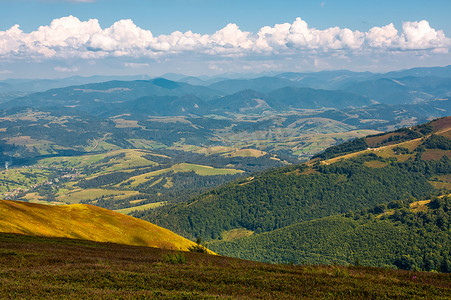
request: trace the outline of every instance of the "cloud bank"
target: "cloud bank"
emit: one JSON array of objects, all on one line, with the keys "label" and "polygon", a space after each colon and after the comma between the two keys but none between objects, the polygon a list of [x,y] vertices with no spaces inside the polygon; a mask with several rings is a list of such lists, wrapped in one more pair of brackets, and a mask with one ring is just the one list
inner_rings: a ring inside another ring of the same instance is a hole
[{"label": "cloud bank", "polygon": [[211,34],[200,34],[189,31],[183,33],[178,31],[165,35],[154,36],[150,30],[140,28],[134,24],[132,20],[120,20],[108,28],[102,28],[96,19],[82,21],[73,16],[53,20],[50,25],[40,27],[35,31],[25,34],[18,24],[5,31],[0,31],[0,58],[10,60],[58,58],[75,58],[90,59],[108,57],[156,58],[180,54],[193,53],[210,56],[228,57],[283,55],[295,55],[299,53],[314,53],[349,52],[355,54],[361,53],[384,52],[421,51],[435,53],[448,53],[451,46],[451,39],[445,36],[444,31],[433,29],[426,20],[403,23],[401,31],[397,30],[393,24],[372,28],[367,32],[354,31],[347,28],[333,27],[321,30],[309,27],[306,21],[298,17],[294,22],[262,27],[256,34],[242,30],[235,24],[230,24]]}]

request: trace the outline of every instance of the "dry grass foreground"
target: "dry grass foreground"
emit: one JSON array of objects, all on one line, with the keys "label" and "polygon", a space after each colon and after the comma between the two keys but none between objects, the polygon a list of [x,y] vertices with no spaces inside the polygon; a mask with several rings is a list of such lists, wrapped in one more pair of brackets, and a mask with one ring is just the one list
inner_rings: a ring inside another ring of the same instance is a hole
[{"label": "dry grass foreground", "polygon": [[25,234],[38,236],[71,238],[103,242],[108,242],[131,245],[152,247],[187,251],[189,247],[196,244],[168,230],[142,220],[94,206],[81,204],[54,206],[15,201],[0,200],[0,232]]},{"label": "dry grass foreground", "polygon": [[451,294],[450,275],[424,272],[402,271],[364,267],[273,265],[199,253],[181,252],[152,248],[64,239],[35,237],[11,234],[0,234],[0,299],[190,299],[400,299],[449,299]]}]

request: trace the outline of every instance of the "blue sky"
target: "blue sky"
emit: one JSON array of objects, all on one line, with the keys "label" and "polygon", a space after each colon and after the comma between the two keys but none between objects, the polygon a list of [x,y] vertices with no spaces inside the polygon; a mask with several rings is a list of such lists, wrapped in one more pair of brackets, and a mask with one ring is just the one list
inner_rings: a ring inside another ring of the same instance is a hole
[{"label": "blue sky", "polygon": [[379,1],[297,0],[262,1],[246,0],[75,0],[69,1],[47,0],[22,0],[10,1],[0,0],[0,78],[39,77],[65,77],[75,75],[117,74],[122,75],[142,74],[157,75],[169,72],[174,72],[192,75],[228,73],[278,71],[314,71],[328,69],[346,69],[378,72],[420,66],[451,65],[451,23],[448,16],[451,11],[451,0],[420,1],[416,0]]}]

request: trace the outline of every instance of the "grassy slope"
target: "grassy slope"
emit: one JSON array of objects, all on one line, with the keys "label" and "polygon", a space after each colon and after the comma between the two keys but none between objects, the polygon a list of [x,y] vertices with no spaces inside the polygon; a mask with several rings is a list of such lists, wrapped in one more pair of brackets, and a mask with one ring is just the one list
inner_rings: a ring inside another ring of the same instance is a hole
[{"label": "grassy slope", "polygon": [[78,204],[74,205],[52,206],[13,201],[0,200],[0,232],[19,233],[30,235],[73,238],[104,242],[112,242],[132,245],[149,246],[170,249],[185,250],[194,243],[168,230],[142,220],[94,206]]},{"label": "grassy slope", "polygon": [[[395,131],[367,136],[360,139],[353,140],[334,146],[328,148],[323,152],[312,156],[313,160],[323,160],[328,159],[330,163],[336,161],[337,159],[353,157],[362,153],[372,151],[376,149],[382,151],[392,146],[397,144],[402,147],[408,146],[409,150],[413,150],[415,146],[422,143],[426,139],[432,135],[441,135],[446,137],[451,136],[451,116],[431,121],[427,123],[411,127],[401,128]],[[404,141],[413,142],[401,145]]]},{"label": "grassy slope", "polygon": [[[232,175],[239,173],[243,173],[242,170],[214,168],[209,166],[185,163],[181,163],[172,166],[168,168],[139,175],[129,178],[124,182],[130,182],[130,187],[134,188],[141,184],[152,181],[154,177],[162,174],[172,172],[176,173],[183,172],[190,172],[192,171],[201,176],[227,175],[229,174]],[[118,187],[123,183],[118,183],[120,184],[116,184],[116,187]]]},{"label": "grassy slope", "polygon": [[[155,165],[156,163],[143,157],[146,155],[150,155],[154,154],[146,150],[134,149],[122,149],[120,150],[116,150],[105,153],[66,157],[56,157],[43,159],[39,161],[39,164],[43,166],[51,166],[80,168],[86,166],[101,168],[100,174],[120,170]],[[119,155],[124,155],[124,157],[116,158]]]},{"label": "grassy slope", "polygon": [[141,205],[134,206],[129,208],[114,210],[117,212],[124,214],[130,214],[135,211],[141,211],[149,209],[153,209],[167,204],[166,200],[162,202],[159,202]]},{"label": "grassy slope", "polygon": [[[182,254],[160,249],[62,239],[41,238],[7,234],[0,234],[0,298],[55,299],[69,298],[150,299],[293,299],[448,299],[451,292],[449,274],[439,274],[423,272],[413,272],[361,267],[272,265],[216,256],[187,252]],[[170,263],[168,258],[177,256],[185,259],[185,263],[177,264]]]},{"label": "grassy slope", "polygon": [[62,202],[74,204],[86,199],[93,199],[98,198],[103,196],[104,197],[114,199],[119,199],[137,195],[140,193],[136,191],[118,190],[96,189],[77,189],[72,191],[66,192],[66,191],[60,196],[56,199]]}]

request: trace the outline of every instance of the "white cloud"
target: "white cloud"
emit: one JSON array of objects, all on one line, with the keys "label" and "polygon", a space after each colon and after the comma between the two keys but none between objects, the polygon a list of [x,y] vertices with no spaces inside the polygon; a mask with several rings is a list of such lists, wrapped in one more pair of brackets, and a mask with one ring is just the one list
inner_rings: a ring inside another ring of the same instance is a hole
[{"label": "white cloud", "polygon": [[80,69],[76,67],[69,67],[71,68],[65,67],[57,66],[53,68],[55,69],[54,70],[58,72],[68,73],[71,72],[76,72]]},{"label": "white cloud", "polygon": [[284,49],[294,49],[302,51],[317,50],[322,51],[326,51],[344,49],[358,49],[362,47],[364,40],[364,34],[358,31],[352,31],[346,28],[342,29],[338,27],[329,28],[324,30],[319,30],[314,28],[310,28],[306,22],[299,17],[291,24],[287,23],[283,24],[277,24],[273,27],[263,27],[257,34],[258,38],[256,42],[257,49],[264,51],[280,51]]},{"label": "white cloud", "polygon": [[128,49],[144,49],[150,46],[153,39],[153,35],[150,31],[141,29],[134,24],[132,20],[129,19],[125,20],[121,20],[115,23],[109,28],[103,31],[103,34],[117,42],[117,48],[121,50]]},{"label": "white cloud", "polygon": [[291,24],[287,23],[282,24],[277,24],[273,27],[266,26],[260,29],[260,30],[257,34],[257,39],[255,43],[255,47],[257,51],[269,51],[286,48],[286,40],[291,28]]},{"label": "white cloud", "polygon": [[430,49],[448,47],[450,46],[450,39],[445,36],[442,30],[437,31],[431,27],[427,21],[424,20],[419,22],[405,22],[403,25],[403,33],[401,37],[401,47],[405,49]]},{"label": "white cloud", "polygon": [[247,50],[251,48],[254,42],[250,40],[251,32],[242,32],[236,24],[228,24],[227,26],[213,34],[211,37],[210,42],[214,48],[218,49],[219,52],[223,51],[227,53],[227,49],[238,49]]},{"label": "white cloud", "polygon": [[210,70],[223,72],[224,70],[224,69],[216,64],[209,64],[208,68],[210,69]]},{"label": "white cloud", "polygon": [[370,47],[379,48],[390,48],[399,43],[399,38],[398,32],[392,23],[383,27],[374,27],[369,30],[366,34],[366,41]]},{"label": "white cloud", "polygon": [[343,29],[336,27],[330,28],[323,30],[312,29],[308,27],[307,23],[299,18],[291,25],[290,34],[287,39],[287,43],[302,49],[318,49],[325,50],[350,48],[351,49],[360,48],[363,42],[363,34],[358,31],[354,32],[347,28]]},{"label": "white cloud", "polygon": [[183,33],[179,31],[175,31],[169,35],[161,35],[155,38],[151,44],[151,49],[156,52],[171,52],[171,53],[183,51],[190,51],[204,48],[207,46],[209,37],[208,35],[202,35],[194,33],[190,31]]},{"label": "white cloud", "polygon": [[130,68],[143,68],[151,66],[147,63],[124,63],[124,66]]},{"label": "white cloud", "polygon": [[388,50],[394,49],[399,50],[433,50],[437,51],[439,49],[442,53],[444,48],[446,49],[451,47],[451,39],[446,37],[442,30],[436,30],[430,27],[430,24],[425,20],[417,22],[403,22],[403,31],[400,35],[392,23],[383,27],[375,27],[371,29],[366,34],[366,41],[370,47],[387,49]]},{"label": "white cloud", "polygon": [[187,52],[199,55],[217,55],[227,57],[262,55],[292,55],[298,53],[329,53],[339,51],[354,53],[373,51],[408,51],[412,50],[427,51],[431,53],[447,53],[451,45],[451,40],[440,30],[433,29],[427,21],[404,22],[400,33],[392,23],[382,27],[375,27],[366,32],[354,31],[347,28],[334,27],[323,29],[311,28],[302,18],[297,18],[294,22],[262,27],[256,34],[242,30],[235,24],[230,24],[212,34],[200,34],[189,31],[184,33],[176,31],[168,35],[154,36],[150,30],[143,29],[135,25],[132,20],[120,20],[108,28],[102,28],[96,18],[81,22],[77,17],[69,16],[53,20],[50,25],[41,27],[30,33],[24,33],[17,24],[6,31],[0,31],[0,58],[7,59],[79,58],[90,59],[109,57],[155,58]]}]

